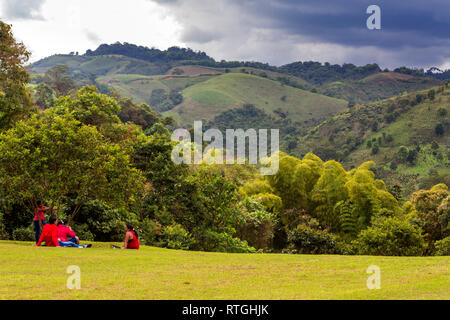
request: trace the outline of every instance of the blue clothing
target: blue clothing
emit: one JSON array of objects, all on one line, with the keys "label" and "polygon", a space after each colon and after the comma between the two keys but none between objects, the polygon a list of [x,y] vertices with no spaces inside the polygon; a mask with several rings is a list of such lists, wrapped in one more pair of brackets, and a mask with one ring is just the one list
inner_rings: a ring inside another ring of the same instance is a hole
[{"label": "blue clothing", "polygon": [[38,243],[40,238],[40,225],[39,221],[41,221],[43,226],[46,224],[44,220],[35,220],[34,223],[35,239],[36,243]]},{"label": "blue clothing", "polygon": [[85,248],[88,246],[84,245],[79,245],[74,242],[70,241],[62,242],[63,241],[58,241],[59,245],[62,247],[72,247],[81,248]]}]

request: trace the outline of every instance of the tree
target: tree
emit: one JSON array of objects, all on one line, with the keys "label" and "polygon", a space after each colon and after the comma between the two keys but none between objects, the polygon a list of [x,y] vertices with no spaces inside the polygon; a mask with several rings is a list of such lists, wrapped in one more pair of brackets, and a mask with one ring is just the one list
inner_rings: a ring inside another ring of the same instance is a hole
[{"label": "tree", "polygon": [[86,86],[78,91],[75,98],[69,96],[61,97],[56,101],[54,111],[57,114],[62,115],[72,113],[75,118],[84,124],[96,126],[99,128],[105,125],[116,123],[120,123],[120,119],[118,115],[121,110],[121,108],[115,99],[103,94],[98,94],[98,89],[94,86]]},{"label": "tree", "polygon": [[72,114],[58,115],[48,111],[42,114],[33,116],[30,120],[20,122],[13,128],[0,136],[0,186],[4,195],[13,200],[23,202],[32,213],[38,199],[49,202],[53,206],[60,208],[66,197],[70,198],[74,206],[71,215],[72,219],[84,204],[91,200],[99,199],[119,207],[129,204],[141,189],[142,179],[139,171],[132,167],[128,155],[122,150],[118,144],[110,143],[95,127],[84,125],[74,118]]},{"label": "tree", "polygon": [[424,232],[425,238],[430,245],[436,241],[444,238],[450,235],[450,229],[449,225],[450,217],[450,213],[448,209],[448,202],[450,199],[450,193],[446,185],[442,184],[438,184],[429,190],[421,190],[414,193],[411,198],[412,203],[417,212],[418,223]]},{"label": "tree", "polygon": [[58,65],[48,69],[44,76],[43,82],[50,86],[56,93],[57,97],[68,95],[70,92],[78,87],[72,78],[70,78],[67,74],[70,70],[68,66],[64,65]]},{"label": "tree", "polygon": [[144,103],[140,105],[136,104],[132,99],[122,97],[119,92],[113,91],[111,95],[118,103],[122,109],[118,115],[122,122],[132,122],[140,126],[145,130],[151,127],[155,124],[162,121],[156,112],[151,109],[148,105]]},{"label": "tree", "polygon": [[437,124],[439,125],[436,125],[435,130],[436,135],[443,135],[445,131],[444,128],[445,127],[441,124]]},{"label": "tree", "polygon": [[14,38],[11,30],[11,26],[0,21],[0,130],[11,128],[18,120],[26,119],[34,110],[30,96],[25,86],[29,80],[29,76],[24,66],[28,60],[30,54],[22,43],[18,43]]},{"label": "tree", "polygon": [[36,105],[43,109],[46,109],[53,106],[56,98],[56,94],[54,90],[48,85],[44,83],[41,83],[36,87],[35,92],[36,92],[34,97],[36,102]]}]

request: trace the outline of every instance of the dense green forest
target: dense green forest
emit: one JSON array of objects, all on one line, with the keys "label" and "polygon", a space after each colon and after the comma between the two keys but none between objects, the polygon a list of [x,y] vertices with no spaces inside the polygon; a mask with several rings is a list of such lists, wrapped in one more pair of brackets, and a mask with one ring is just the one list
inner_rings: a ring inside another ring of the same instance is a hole
[{"label": "dense green forest", "polygon": [[[357,81],[381,72],[376,64],[363,67],[348,65],[338,67],[297,63],[283,70],[266,67],[257,72],[246,70],[218,70],[216,75],[193,74],[188,77],[208,77],[199,82],[183,82],[186,87],[178,88],[179,82],[162,82],[170,80],[186,81],[183,75],[157,78],[169,89],[168,95],[155,104],[172,102],[173,115],[184,115],[193,106],[209,120],[208,125],[222,128],[253,125],[282,127],[284,152],[279,152],[279,170],[274,176],[262,176],[254,165],[175,165],[171,159],[172,150],[178,142],[171,141],[171,131],[179,120],[125,94],[112,85],[99,81],[98,75],[75,77],[71,64],[50,66],[43,73],[30,75],[24,66],[30,56],[25,47],[14,39],[10,26],[0,22],[2,48],[0,80],[0,239],[33,240],[31,224],[37,201],[41,200],[61,218],[67,218],[82,240],[121,241],[125,223],[134,224],[143,244],[175,249],[232,252],[272,252],[328,254],[403,255],[448,255],[450,250],[450,193],[445,182],[448,165],[448,84],[441,83],[434,89],[411,93],[381,101],[355,105],[348,101],[331,98],[272,77],[269,72],[284,72],[300,79],[310,72],[311,77],[305,77],[313,86],[338,79]],[[110,54],[118,54],[151,61],[195,60],[215,62],[204,54],[174,47],[165,52],[129,45],[100,46],[77,60]],[[435,163],[425,169],[434,169],[443,176],[403,192],[401,182],[394,184],[382,181],[379,165],[389,166],[390,170],[402,170],[419,159],[422,151]],[[374,155],[387,153],[378,163],[368,161],[367,150]],[[255,94],[251,101],[239,90],[231,91],[238,81],[248,95]],[[261,87],[275,91],[259,101]],[[291,119],[301,112],[310,117],[305,121]],[[423,119],[412,118],[408,112],[416,114],[428,110]],[[142,85],[155,79],[130,78]],[[424,121],[434,127],[417,131]],[[275,108],[269,97],[287,107]],[[104,75],[113,71],[111,67],[102,69]],[[223,106],[235,106],[225,111]],[[207,115],[208,105],[213,110]],[[216,112],[217,104],[222,112]]]}]

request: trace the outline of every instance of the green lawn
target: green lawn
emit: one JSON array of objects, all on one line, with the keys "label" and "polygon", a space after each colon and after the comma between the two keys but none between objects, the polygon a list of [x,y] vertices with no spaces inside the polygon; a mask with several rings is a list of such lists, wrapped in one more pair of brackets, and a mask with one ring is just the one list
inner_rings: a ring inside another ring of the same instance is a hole
[{"label": "green lawn", "polygon": [[[110,249],[108,244],[95,243],[91,249],[33,247],[31,243],[0,241],[0,299],[195,299],[339,299],[450,299],[449,257],[391,257],[259,254],[231,254],[177,251],[143,246],[139,251]],[[68,276],[66,272],[68,265],[78,265],[81,270],[81,290],[70,290],[65,287]],[[366,283],[369,274],[365,272],[370,265],[378,265],[381,270],[381,290],[368,290]]]}]

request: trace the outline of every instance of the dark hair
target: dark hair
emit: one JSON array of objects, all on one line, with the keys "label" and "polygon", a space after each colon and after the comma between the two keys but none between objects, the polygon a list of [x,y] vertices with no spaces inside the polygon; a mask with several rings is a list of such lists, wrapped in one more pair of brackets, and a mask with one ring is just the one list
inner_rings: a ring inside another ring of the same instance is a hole
[{"label": "dark hair", "polygon": [[136,230],[135,231],[132,225],[131,224],[127,224],[126,226],[128,230],[133,231],[137,239],[138,237],[139,239],[138,234]]},{"label": "dark hair", "polygon": [[67,220],[61,219],[58,221],[58,225],[66,225],[67,222],[65,221]]},{"label": "dark hair", "polygon": [[37,200],[37,205],[40,206],[42,205],[42,200]]},{"label": "dark hair", "polygon": [[49,219],[49,224],[55,224],[56,220],[57,222],[57,217],[55,216],[51,216]]}]

